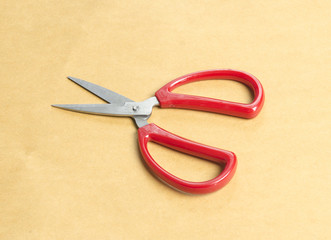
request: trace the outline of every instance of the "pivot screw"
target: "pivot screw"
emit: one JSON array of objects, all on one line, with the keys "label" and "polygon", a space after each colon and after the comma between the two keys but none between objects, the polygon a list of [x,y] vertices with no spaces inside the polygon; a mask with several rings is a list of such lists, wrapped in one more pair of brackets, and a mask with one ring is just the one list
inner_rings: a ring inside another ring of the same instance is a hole
[{"label": "pivot screw", "polygon": [[138,111],[139,107],[137,106],[133,106],[132,109],[134,112]]}]

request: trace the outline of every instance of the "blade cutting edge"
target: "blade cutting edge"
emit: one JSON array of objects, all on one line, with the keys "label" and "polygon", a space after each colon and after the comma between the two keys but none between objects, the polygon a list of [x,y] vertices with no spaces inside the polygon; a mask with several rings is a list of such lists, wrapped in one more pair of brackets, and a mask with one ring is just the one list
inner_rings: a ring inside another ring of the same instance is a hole
[{"label": "blade cutting edge", "polygon": [[117,93],[93,83],[88,82],[74,77],[68,76],[67,78],[95,95],[100,98],[109,103],[113,103],[120,104],[124,105],[125,102],[134,102],[134,101],[123,96]]},{"label": "blade cutting edge", "polygon": [[98,115],[119,116],[126,116],[130,117],[137,116],[144,116],[149,115],[146,112],[135,110],[135,108],[128,105],[127,104],[123,106],[122,105],[112,104],[57,104],[51,106],[59,108],[66,110],[84,113],[86,113]]}]

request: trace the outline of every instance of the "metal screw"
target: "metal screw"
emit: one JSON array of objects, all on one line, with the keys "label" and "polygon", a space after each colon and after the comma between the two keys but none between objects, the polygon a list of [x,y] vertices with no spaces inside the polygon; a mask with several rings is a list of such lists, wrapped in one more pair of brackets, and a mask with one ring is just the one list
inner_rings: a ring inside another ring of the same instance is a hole
[{"label": "metal screw", "polygon": [[132,110],[136,112],[139,108],[138,106],[134,106],[133,105]]}]

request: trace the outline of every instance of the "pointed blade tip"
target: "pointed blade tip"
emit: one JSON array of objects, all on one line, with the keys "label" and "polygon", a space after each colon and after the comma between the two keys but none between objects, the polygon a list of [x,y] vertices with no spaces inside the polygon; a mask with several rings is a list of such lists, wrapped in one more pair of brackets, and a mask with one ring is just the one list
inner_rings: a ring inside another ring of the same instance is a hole
[{"label": "pointed blade tip", "polygon": [[68,79],[74,81],[75,79],[75,78],[71,76],[67,76]]},{"label": "pointed blade tip", "polygon": [[68,109],[69,105],[68,107],[69,103],[68,105],[64,104],[52,104],[51,106],[56,108],[67,109]]}]

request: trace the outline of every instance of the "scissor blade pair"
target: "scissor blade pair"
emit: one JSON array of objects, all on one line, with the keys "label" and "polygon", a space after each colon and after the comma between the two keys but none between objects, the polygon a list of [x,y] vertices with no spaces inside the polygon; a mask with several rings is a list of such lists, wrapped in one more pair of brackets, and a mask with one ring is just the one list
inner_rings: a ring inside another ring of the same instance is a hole
[{"label": "scissor blade pair", "polygon": [[137,113],[130,107],[126,105],[110,104],[59,104],[51,106],[59,108],[66,110],[84,113],[86,113],[98,115],[121,116],[129,116],[142,115],[138,113]]},{"label": "scissor blade pair", "polygon": [[78,104],[70,104],[62,105],[64,104],[56,105],[51,106],[56,107],[71,111],[87,113],[99,115],[125,116],[130,116],[134,119],[137,126],[140,127],[144,126],[148,124],[146,120],[149,116],[150,112],[144,115],[141,115],[136,112],[128,115],[122,112],[118,107],[123,106],[127,103],[134,103],[134,101],[119,94],[110,90],[89,82],[76,78],[68,76],[68,80],[69,79],[98,97],[109,103],[118,105],[114,107],[117,109],[111,113],[108,106],[106,114],[103,112],[107,109],[101,109],[102,107],[95,108],[95,104],[76,105]]},{"label": "scissor blade pair", "polygon": [[80,79],[68,76],[68,80],[69,79],[77,84],[95,95],[100,98],[109,103],[115,103],[120,105],[124,105],[126,101],[127,102],[133,102],[133,100],[127,98],[121,95],[110,90],[97,85]]}]

